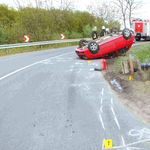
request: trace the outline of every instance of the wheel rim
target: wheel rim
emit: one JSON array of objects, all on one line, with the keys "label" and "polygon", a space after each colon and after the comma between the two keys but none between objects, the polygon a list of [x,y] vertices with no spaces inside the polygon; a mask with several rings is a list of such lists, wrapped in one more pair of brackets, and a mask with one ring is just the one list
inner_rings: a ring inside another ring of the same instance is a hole
[{"label": "wheel rim", "polygon": [[91,43],[90,48],[92,51],[96,51],[97,49],[97,44],[95,43]]},{"label": "wheel rim", "polygon": [[130,35],[130,31],[129,30],[125,30],[124,35],[125,37],[129,37]]}]

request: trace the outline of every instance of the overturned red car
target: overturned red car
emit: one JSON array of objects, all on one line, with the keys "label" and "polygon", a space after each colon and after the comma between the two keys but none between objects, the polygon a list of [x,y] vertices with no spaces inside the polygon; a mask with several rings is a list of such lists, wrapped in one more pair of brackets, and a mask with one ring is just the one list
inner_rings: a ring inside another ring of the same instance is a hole
[{"label": "overturned red car", "polygon": [[133,35],[131,31],[127,28],[125,28],[122,32],[122,34],[121,35],[117,34],[113,34],[113,33],[109,35],[105,36],[101,38],[96,39],[90,42],[87,41],[83,39],[79,41],[79,47],[75,49],[76,54],[81,58],[84,59],[104,58],[112,58],[117,57],[127,52],[131,47],[133,43]]}]

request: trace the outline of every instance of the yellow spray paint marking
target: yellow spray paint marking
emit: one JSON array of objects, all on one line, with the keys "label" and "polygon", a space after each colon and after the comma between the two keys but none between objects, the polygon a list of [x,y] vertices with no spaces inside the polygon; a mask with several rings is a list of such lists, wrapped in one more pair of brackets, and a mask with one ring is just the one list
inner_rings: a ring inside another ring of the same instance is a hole
[{"label": "yellow spray paint marking", "polygon": [[88,61],[88,64],[90,64],[90,61]]},{"label": "yellow spray paint marking", "polygon": [[129,75],[129,80],[133,80],[134,79],[130,76]]},{"label": "yellow spray paint marking", "polygon": [[112,139],[107,139],[109,140],[105,140],[104,143],[105,148],[113,148]]}]

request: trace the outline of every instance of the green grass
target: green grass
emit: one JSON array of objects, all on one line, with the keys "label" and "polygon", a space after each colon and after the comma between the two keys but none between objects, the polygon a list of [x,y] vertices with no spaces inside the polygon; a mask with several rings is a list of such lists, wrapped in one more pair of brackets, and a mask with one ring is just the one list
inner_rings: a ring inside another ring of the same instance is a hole
[{"label": "green grass", "polygon": [[0,50],[0,57],[12,55],[31,52],[37,51],[41,51],[45,50],[54,49],[65,47],[74,46],[78,45],[79,42],[69,42],[71,43],[67,43],[53,44],[49,45],[37,46],[26,47],[18,48],[12,48],[7,50],[7,52],[4,50]]},{"label": "green grass", "polygon": [[148,61],[149,59],[150,61],[150,43],[146,43],[148,44],[143,44],[139,46],[132,47],[126,54],[126,56],[119,56],[116,61],[114,69],[114,72],[119,72],[121,69],[121,61],[125,59],[128,59],[126,58],[130,55],[133,55],[134,56],[134,60],[140,60],[141,63],[147,63]]}]

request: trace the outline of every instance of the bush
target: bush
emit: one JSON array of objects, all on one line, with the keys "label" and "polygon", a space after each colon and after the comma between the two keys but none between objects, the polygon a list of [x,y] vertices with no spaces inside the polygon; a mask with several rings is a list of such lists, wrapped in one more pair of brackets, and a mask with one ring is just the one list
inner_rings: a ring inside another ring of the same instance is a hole
[{"label": "bush", "polygon": [[68,39],[75,39],[82,38],[82,34],[77,32],[78,31],[71,31],[73,32],[65,31],[64,34],[65,34],[65,38]]},{"label": "bush", "polygon": [[91,37],[92,30],[92,26],[91,28],[89,24],[83,27],[83,32],[82,35],[83,33],[83,37]]},{"label": "bush", "polygon": [[60,33],[55,33],[53,37],[52,36],[52,40],[60,40]]},{"label": "bush", "polygon": [[82,34],[75,31],[71,32],[71,33],[69,37],[71,39],[75,39],[82,38]]},{"label": "bush", "polygon": [[5,33],[5,31],[4,33],[0,27],[0,45],[7,44],[8,42],[6,39],[7,37]]}]

